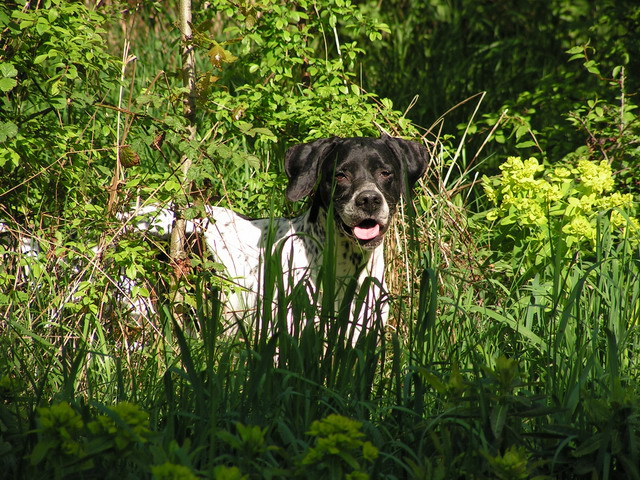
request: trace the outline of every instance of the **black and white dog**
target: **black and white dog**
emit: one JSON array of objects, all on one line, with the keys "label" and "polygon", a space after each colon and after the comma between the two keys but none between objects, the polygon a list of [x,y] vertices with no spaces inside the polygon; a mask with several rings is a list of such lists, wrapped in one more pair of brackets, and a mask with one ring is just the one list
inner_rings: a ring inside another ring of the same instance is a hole
[{"label": "black and white dog", "polygon": [[[356,298],[365,300],[350,308],[356,330],[368,327],[376,317],[384,322],[388,313],[387,297],[384,276],[384,238],[401,198],[425,172],[429,156],[425,145],[384,135],[380,138],[329,138],[291,147],[286,153],[285,168],[289,181],[286,193],[288,200],[295,202],[311,195],[310,209],[296,218],[249,219],[225,208],[206,207],[207,220],[201,225],[188,225],[188,229],[202,230],[208,248],[218,262],[224,265],[227,274],[239,288],[227,298],[228,312],[241,319],[255,309],[264,286],[263,265],[266,245],[271,244],[271,255],[278,255],[284,278],[284,293],[289,294],[302,284],[313,300],[319,301],[323,292],[319,291],[318,278],[327,244],[335,246],[335,306],[341,306],[347,284],[355,278],[359,289],[366,288],[366,292],[357,292]],[[334,239],[327,239],[328,222],[333,222]],[[168,227],[173,216],[165,214],[163,222]],[[290,329],[296,320],[289,314]]]}]

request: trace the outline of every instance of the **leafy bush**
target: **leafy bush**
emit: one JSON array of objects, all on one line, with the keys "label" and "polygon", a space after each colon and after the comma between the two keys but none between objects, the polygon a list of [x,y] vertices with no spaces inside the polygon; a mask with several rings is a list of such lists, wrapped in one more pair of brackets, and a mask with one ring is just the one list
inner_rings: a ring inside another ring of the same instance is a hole
[{"label": "leafy bush", "polygon": [[307,475],[316,478],[344,478],[354,480],[367,480],[370,476],[365,472],[361,461],[372,462],[378,457],[378,450],[370,441],[363,441],[364,434],[360,431],[361,423],[335,414],[322,419],[314,421],[307,435],[315,437],[314,445],[304,455],[300,461],[300,466]]},{"label": "leafy bush", "polygon": [[[141,447],[149,441],[150,432],[148,415],[137,406],[124,401],[110,409],[105,409],[105,414],[95,416],[87,421],[67,403],[63,402],[44,408],[39,408],[37,419],[38,427],[35,431],[39,438],[30,455],[31,464],[41,476],[48,476],[56,478],[66,478],[71,475],[90,472],[108,471],[110,461],[123,461],[134,464],[141,461]],[[143,464],[143,468],[149,468]]]},{"label": "leafy bush", "polygon": [[[100,407],[105,413],[100,415],[94,411],[86,419],[65,401],[45,408],[38,409],[36,434],[39,438],[30,456],[32,470],[42,478],[68,478],[83,475],[109,476],[107,470],[119,471],[123,468],[128,470],[128,478],[148,477],[151,473],[155,479],[190,479],[201,478],[201,474],[183,457],[184,465],[168,459],[172,456],[159,441],[161,437],[149,428],[149,415],[137,406],[124,401],[111,408]],[[216,430],[215,435],[230,448],[229,452],[221,455],[206,470],[216,479],[287,477],[302,478],[334,478],[365,479],[369,478],[361,461],[371,463],[378,457],[378,451],[361,431],[361,423],[339,415],[333,414],[311,423],[308,435],[315,438],[313,445],[308,445],[299,455],[277,465],[273,463],[270,452],[282,452],[282,446],[268,444],[266,428],[236,423],[236,435],[224,429]],[[168,458],[164,463],[155,463],[159,458]],[[230,458],[237,466],[225,465]]]},{"label": "leafy bush", "polygon": [[[574,150],[583,140],[582,135],[563,120],[567,113],[578,103],[600,90],[599,101],[611,102],[613,97],[601,91],[602,83],[576,64],[567,64],[563,52],[576,46],[588,44],[599,52],[600,70],[606,78],[618,65],[624,66],[628,74],[627,88],[632,94],[640,88],[638,82],[640,65],[637,54],[640,47],[636,33],[640,26],[640,7],[633,0],[578,1],[559,0],[535,4],[481,0],[459,0],[452,2],[437,0],[391,0],[381,3],[373,1],[363,2],[363,8],[380,15],[382,21],[390,26],[390,33],[370,49],[377,61],[364,63],[365,77],[378,94],[392,98],[401,109],[410,108],[409,116],[419,125],[427,126],[444,119],[444,133],[454,133],[458,124],[466,125],[477,103],[473,96],[486,91],[481,110],[497,120],[507,107],[509,116],[528,118],[533,131],[544,132],[549,141],[542,148],[552,158],[558,158],[553,152],[558,145],[564,152]],[[523,124],[517,121],[504,130],[508,134]],[[472,142],[476,149],[484,141],[483,136]],[[504,155],[523,154],[510,149]]]},{"label": "leafy bush", "polygon": [[4,3],[0,8],[0,28],[3,32],[0,58],[3,94],[0,98],[0,187],[4,205],[2,216],[36,226],[47,226],[66,213],[74,213],[105,194],[100,179],[109,175],[109,159],[113,157],[113,145],[109,138],[112,133],[108,111],[96,106],[109,100],[118,84],[119,73],[118,62],[107,50],[103,39],[105,16],[80,4],[54,0],[48,0],[39,8],[11,8],[11,4]]},{"label": "leafy bush", "polygon": [[636,246],[640,241],[640,225],[635,217],[635,205],[632,195],[613,192],[614,182],[611,166],[604,160],[598,164],[585,159],[579,159],[576,166],[560,165],[548,170],[533,157],[523,161],[517,157],[511,157],[499,167],[503,174],[496,178],[483,177],[483,184],[486,195],[495,207],[487,211],[486,218],[491,221],[496,220],[496,230],[492,235],[494,243],[499,249],[501,258],[512,258],[514,262],[521,262],[521,268],[527,269],[548,264],[554,255],[573,257],[578,254],[594,255],[602,228],[611,228],[611,239],[616,242],[628,237],[631,246]]},{"label": "leafy bush", "polygon": [[25,260],[12,248],[7,249],[6,264],[0,277],[5,295],[0,303],[15,315],[26,315],[29,306],[47,310],[46,318],[53,321],[90,314],[97,318],[105,318],[114,295],[104,296],[106,285],[116,285],[117,297],[122,290],[121,265],[129,265],[128,275],[135,278],[142,270],[139,252],[134,249],[115,258],[110,256],[116,239],[121,233],[118,225],[114,231],[108,215],[116,208],[108,208],[109,192],[115,193],[120,186],[120,176],[116,167],[120,141],[118,108],[108,108],[116,102],[121,75],[121,62],[111,54],[105,42],[107,15],[76,2],[49,0],[37,5],[4,3],[0,6],[2,84],[3,94],[0,98],[0,219],[12,245],[20,244],[24,237],[33,243],[29,282],[20,282]]},{"label": "leafy bush", "polygon": [[[377,42],[389,27],[362,14],[350,1],[297,2],[293,4],[274,2],[257,3],[236,8],[224,0],[211,3],[201,14],[206,19],[219,14],[226,26],[221,32],[213,21],[203,21],[194,37],[196,50],[207,54],[207,65],[203,67],[198,80],[198,108],[201,113],[199,129],[213,132],[212,141],[198,154],[188,177],[199,185],[209,185],[215,191],[224,192],[227,201],[237,209],[253,215],[260,214],[274,207],[278,210],[289,208],[263,192],[283,192],[284,180],[281,159],[286,148],[291,144],[333,135],[346,136],[378,135],[380,127],[405,133],[414,132],[407,120],[393,108],[392,102],[365,91],[359,83],[358,66],[367,52],[355,41],[342,41],[343,37],[351,38],[362,36]],[[255,177],[260,188],[247,190],[247,182],[251,188]],[[227,178],[221,183],[220,174],[224,170]],[[236,170],[240,175],[228,175]]]},{"label": "leafy bush", "polygon": [[[604,55],[588,44],[571,47],[566,52],[569,63],[581,63],[580,69],[572,74],[545,77],[543,83],[535,90],[521,92],[516,99],[505,102],[498,110],[482,115],[481,119],[469,126],[469,133],[480,133],[483,141],[487,140],[494,143],[494,148],[500,155],[486,161],[484,171],[492,171],[497,168],[496,161],[501,155],[542,156],[551,164],[561,163],[579,158],[588,158],[594,161],[606,160],[615,169],[617,183],[635,194],[639,192],[640,180],[634,167],[640,159],[638,140],[640,136],[640,118],[637,113],[636,94],[629,82],[629,72],[623,63],[611,65],[603,60]],[[553,116],[546,122],[547,115]]]}]

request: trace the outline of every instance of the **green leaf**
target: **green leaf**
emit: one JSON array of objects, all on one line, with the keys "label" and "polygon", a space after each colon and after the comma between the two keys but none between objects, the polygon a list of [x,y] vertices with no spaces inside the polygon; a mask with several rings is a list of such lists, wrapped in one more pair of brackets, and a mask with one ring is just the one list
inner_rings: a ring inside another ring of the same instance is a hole
[{"label": "green leaf", "polygon": [[[60,93],[60,88],[63,83],[61,79],[58,79],[51,84],[51,93],[54,97]],[[63,106],[62,104],[60,108],[64,108],[64,104]]]},{"label": "green leaf", "polygon": [[603,436],[600,432],[590,437],[572,452],[573,456],[578,458],[586,456],[592,454],[598,450],[599,450],[603,441]]},{"label": "green leaf", "polygon": [[246,164],[255,169],[258,169],[260,166],[260,160],[257,156],[253,155],[247,155],[245,158]]},{"label": "green leaf", "polygon": [[9,63],[2,63],[0,66],[0,91],[7,92],[11,90],[16,86],[18,82],[13,77],[17,76],[18,73],[13,64]]},{"label": "green leaf", "polygon": [[36,30],[38,34],[42,36],[43,35],[47,33],[51,30],[51,27],[49,23],[44,17],[40,17],[36,25]]},{"label": "green leaf", "polygon": [[3,92],[8,92],[14,88],[17,84],[17,80],[10,78],[0,78],[0,90]]},{"label": "green leaf", "polygon": [[382,23],[376,23],[374,27],[381,31],[387,33],[391,33],[391,30],[388,24],[384,23],[380,22]]},{"label": "green leaf", "polygon": [[613,78],[617,78],[619,75],[622,68],[623,67],[619,65],[615,67],[614,68],[612,72],[612,76]]},{"label": "green leaf", "polygon": [[40,440],[33,449],[30,456],[30,460],[32,465],[36,465],[40,463],[47,455],[47,454],[51,449],[56,447],[57,443],[54,439]]},{"label": "green leaf", "polygon": [[5,142],[8,138],[12,138],[16,136],[18,132],[18,129],[17,125],[11,122],[0,123],[0,142]]},{"label": "green leaf", "polygon": [[504,405],[496,405],[493,409],[490,416],[490,420],[491,428],[493,433],[496,438],[500,438],[506,421],[508,410],[508,406]]},{"label": "green leaf", "polygon": [[0,148],[0,167],[4,167],[9,161],[15,167],[19,165],[20,161],[20,156],[12,149],[4,148]]},{"label": "green leaf", "polygon": [[583,51],[584,51],[582,46],[576,46],[567,50],[566,53],[571,55],[574,54],[583,53]]},{"label": "green leaf", "polygon": [[59,14],[57,9],[53,8],[48,11],[48,19],[49,23],[53,23],[58,18]]},{"label": "green leaf", "polygon": [[34,20],[34,16],[30,14],[24,12],[20,10],[15,10],[12,14],[12,18],[26,20]]},{"label": "green leaf", "polygon": [[479,313],[508,326],[541,350],[545,350],[547,347],[547,343],[528,328],[509,315],[503,315],[486,307],[472,306],[469,310]]},{"label": "green leaf", "polygon": [[137,270],[136,265],[132,263],[127,266],[125,270],[126,277],[132,280],[135,280],[137,272]]},{"label": "green leaf", "polygon": [[38,65],[45,61],[49,56],[48,52],[44,54],[41,54],[35,57],[34,61],[33,61],[35,65]]},{"label": "green leaf", "polygon": [[173,179],[168,179],[164,184],[165,190],[168,192],[178,192],[182,190],[182,186],[181,183]]},{"label": "green leaf", "polygon": [[267,128],[262,127],[252,128],[252,132],[256,134],[268,137],[271,139],[275,140],[276,138],[272,131]]},{"label": "green leaf", "polygon": [[447,391],[447,387],[445,383],[441,381],[438,377],[426,371],[426,369],[420,369],[424,376],[424,378],[439,394],[444,395]]},{"label": "green leaf", "polygon": [[4,77],[15,77],[18,73],[13,64],[9,63],[1,63],[0,66],[0,75]]},{"label": "green leaf", "polygon": [[584,65],[587,70],[591,73],[593,74],[600,75],[600,71],[597,64],[594,60],[590,60],[586,62],[585,61]]}]

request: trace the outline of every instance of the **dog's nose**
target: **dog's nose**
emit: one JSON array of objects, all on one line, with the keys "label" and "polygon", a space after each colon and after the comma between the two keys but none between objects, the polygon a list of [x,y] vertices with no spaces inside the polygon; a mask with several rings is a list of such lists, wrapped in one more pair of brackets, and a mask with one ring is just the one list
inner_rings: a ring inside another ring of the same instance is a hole
[{"label": "dog's nose", "polygon": [[368,213],[372,213],[378,210],[383,200],[380,192],[373,190],[366,190],[359,193],[355,199],[355,203],[357,207]]}]

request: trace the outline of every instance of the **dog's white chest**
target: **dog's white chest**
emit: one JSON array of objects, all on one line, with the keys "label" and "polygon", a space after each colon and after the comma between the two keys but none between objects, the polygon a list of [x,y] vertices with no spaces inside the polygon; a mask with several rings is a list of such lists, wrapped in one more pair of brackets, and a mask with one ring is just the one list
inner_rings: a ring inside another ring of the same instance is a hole
[{"label": "dog's white chest", "polygon": [[[217,261],[224,265],[227,276],[231,282],[233,294],[228,298],[229,309],[236,317],[245,318],[252,316],[265,289],[275,287],[265,284],[265,262],[270,256],[281,268],[277,278],[282,278],[284,290],[277,293],[287,295],[302,283],[311,298],[319,299],[317,278],[327,249],[327,240],[324,235],[324,225],[320,228],[311,227],[305,215],[291,219],[280,218],[266,219],[247,219],[228,209],[217,207],[207,207],[210,222],[204,233],[207,245]],[[364,277],[373,276],[378,278],[379,284],[374,286],[376,300],[380,297],[380,286],[384,273],[382,253],[382,247],[366,253],[366,258],[347,245],[339,234],[333,254],[335,261],[335,290],[338,295],[336,303],[340,302],[346,284],[358,276],[358,285],[362,284]]]}]

